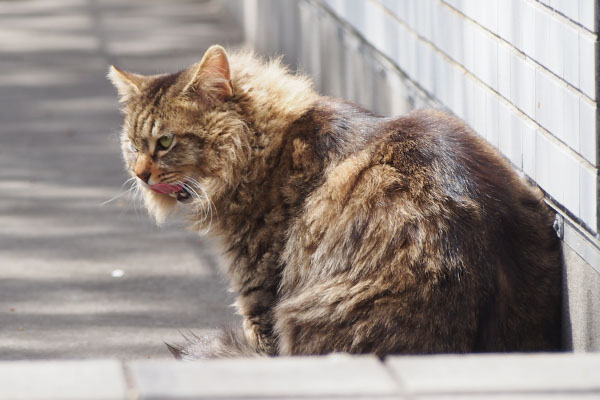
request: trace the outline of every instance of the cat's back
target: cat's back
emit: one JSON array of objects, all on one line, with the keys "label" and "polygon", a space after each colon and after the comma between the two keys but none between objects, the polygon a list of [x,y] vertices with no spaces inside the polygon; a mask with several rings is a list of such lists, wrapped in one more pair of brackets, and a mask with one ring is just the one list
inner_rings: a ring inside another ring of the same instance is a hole
[{"label": "cat's back", "polygon": [[[351,298],[338,298],[335,307],[342,316],[344,307],[357,312],[382,316],[384,325],[397,326],[397,342],[382,343],[378,352],[490,351],[555,349],[559,346],[560,276],[560,256],[558,242],[552,228],[552,216],[543,202],[541,192],[528,186],[512,169],[509,163],[459,119],[440,111],[417,111],[399,118],[381,118],[348,104],[330,102],[314,110],[308,121],[315,149],[321,148],[322,177],[303,202],[303,211],[291,225],[283,259],[295,267],[284,270],[282,289],[294,292],[295,282],[301,282],[318,296],[320,292],[355,293]],[[362,334],[353,328],[351,336]],[[362,351],[345,347],[343,351]],[[338,282],[335,290],[328,285]]]}]

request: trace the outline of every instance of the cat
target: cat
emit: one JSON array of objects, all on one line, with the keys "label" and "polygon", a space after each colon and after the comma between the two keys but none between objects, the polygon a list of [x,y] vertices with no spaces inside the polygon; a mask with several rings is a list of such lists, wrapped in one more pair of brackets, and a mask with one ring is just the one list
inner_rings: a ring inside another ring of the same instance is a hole
[{"label": "cat", "polygon": [[461,120],[440,110],[421,110],[396,118],[382,118],[352,103],[318,95],[307,77],[291,72],[278,60],[265,61],[249,52],[229,52],[217,45],[210,47],[199,62],[175,74],[144,76],[110,67],[108,76],[118,91],[124,114],[121,144],[126,167],[141,189],[149,213],[161,224],[175,208],[187,213],[193,227],[220,238],[230,261],[227,270],[244,326],[223,330],[212,336],[188,338],[188,344],[169,346],[177,358],[188,359],[246,356],[317,355],[334,352],[371,353],[375,355],[560,350],[561,268],[560,242],[553,229],[553,213],[544,202],[542,192],[517,175],[506,160]]}]

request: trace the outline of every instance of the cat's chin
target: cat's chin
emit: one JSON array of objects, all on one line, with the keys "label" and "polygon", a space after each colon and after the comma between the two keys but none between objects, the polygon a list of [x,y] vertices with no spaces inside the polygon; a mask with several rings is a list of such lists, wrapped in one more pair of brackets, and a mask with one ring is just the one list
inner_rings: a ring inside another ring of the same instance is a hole
[{"label": "cat's chin", "polygon": [[155,220],[158,225],[164,223],[177,204],[178,199],[165,194],[159,194],[146,187],[141,187],[141,190],[146,208],[148,212]]}]

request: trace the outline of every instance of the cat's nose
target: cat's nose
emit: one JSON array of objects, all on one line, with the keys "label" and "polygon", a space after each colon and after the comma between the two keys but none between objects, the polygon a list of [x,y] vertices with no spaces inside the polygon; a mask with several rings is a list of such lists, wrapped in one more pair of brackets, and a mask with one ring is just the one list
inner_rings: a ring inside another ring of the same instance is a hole
[{"label": "cat's nose", "polygon": [[151,176],[151,172],[147,170],[139,173],[136,173],[137,177],[143,181],[143,182],[148,183],[149,180]]}]

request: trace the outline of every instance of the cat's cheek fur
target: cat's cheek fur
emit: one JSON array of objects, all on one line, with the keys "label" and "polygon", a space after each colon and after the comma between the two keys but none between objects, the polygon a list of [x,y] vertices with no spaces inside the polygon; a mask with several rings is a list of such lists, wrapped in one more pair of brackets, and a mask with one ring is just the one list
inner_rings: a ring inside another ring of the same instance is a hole
[{"label": "cat's cheek fur", "polygon": [[148,212],[155,220],[158,225],[163,224],[176,206],[177,200],[174,198],[164,194],[159,194],[144,186],[140,185],[140,187],[143,199]]}]

